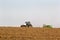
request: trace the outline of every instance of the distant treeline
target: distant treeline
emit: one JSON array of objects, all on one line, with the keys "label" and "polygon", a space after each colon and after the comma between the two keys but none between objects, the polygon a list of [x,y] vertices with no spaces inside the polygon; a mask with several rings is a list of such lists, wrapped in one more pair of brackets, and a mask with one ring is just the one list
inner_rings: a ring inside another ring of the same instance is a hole
[{"label": "distant treeline", "polygon": [[[21,27],[32,27],[32,25],[30,21],[26,21],[25,24],[26,25],[21,25]],[[50,25],[43,24],[43,28],[52,28],[52,26]]]}]

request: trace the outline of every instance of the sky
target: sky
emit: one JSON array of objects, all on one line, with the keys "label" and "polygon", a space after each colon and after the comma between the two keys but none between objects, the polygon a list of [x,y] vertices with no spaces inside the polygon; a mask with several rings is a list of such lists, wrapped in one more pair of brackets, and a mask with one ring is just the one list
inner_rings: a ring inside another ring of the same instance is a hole
[{"label": "sky", "polygon": [[39,27],[43,25],[44,24],[48,24],[54,26],[52,27],[60,28],[60,0],[0,0],[0,25],[5,25],[3,26],[8,25],[8,26],[11,25],[15,25],[13,26],[25,24],[25,21],[30,21],[33,26]]}]

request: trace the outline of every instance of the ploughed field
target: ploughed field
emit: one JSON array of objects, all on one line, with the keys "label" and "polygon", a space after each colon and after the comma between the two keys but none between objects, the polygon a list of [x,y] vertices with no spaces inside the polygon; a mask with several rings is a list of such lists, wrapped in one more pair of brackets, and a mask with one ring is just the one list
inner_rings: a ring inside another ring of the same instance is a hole
[{"label": "ploughed field", "polygon": [[21,27],[23,28],[19,27],[0,27],[0,40],[60,40],[60,28],[45,28],[33,27],[29,28],[25,27],[26,28]]}]

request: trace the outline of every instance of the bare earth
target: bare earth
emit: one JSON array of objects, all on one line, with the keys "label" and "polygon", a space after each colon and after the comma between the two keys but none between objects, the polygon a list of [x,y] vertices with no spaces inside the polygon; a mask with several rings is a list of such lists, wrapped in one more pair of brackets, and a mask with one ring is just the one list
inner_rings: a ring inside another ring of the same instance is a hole
[{"label": "bare earth", "polygon": [[60,28],[27,28],[15,27],[0,27],[0,40],[60,40]]}]

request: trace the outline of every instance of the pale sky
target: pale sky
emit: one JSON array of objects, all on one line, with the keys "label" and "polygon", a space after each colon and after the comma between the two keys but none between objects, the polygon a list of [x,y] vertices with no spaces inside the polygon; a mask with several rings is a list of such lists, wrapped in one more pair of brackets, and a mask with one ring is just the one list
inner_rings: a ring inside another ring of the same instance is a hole
[{"label": "pale sky", "polygon": [[24,24],[25,21],[29,21],[34,25],[32,26],[37,26],[38,27],[43,25],[44,24],[49,24],[55,27],[59,27],[60,29],[60,0],[0,0],[0,25],[19,25]]}]

